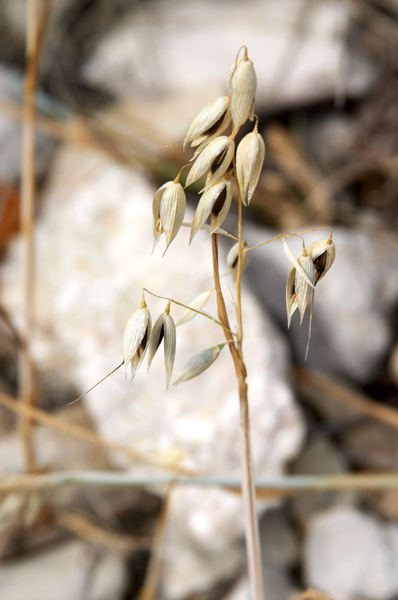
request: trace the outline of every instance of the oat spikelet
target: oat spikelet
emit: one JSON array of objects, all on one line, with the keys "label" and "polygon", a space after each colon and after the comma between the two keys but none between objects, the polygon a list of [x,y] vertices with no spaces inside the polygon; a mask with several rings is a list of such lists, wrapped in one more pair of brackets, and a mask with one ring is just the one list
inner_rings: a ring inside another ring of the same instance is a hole
[{"label": "oat spikelet", "polygon": [[206,141],[208,142],[218,136],[227,128],[231,121],[231,116],[229,108],[229,96],[223,96],[208,104],[195,118],[192,122],[188,130],[183,146],[184,150],[187,143],[191,142],[191,146],[195,147]]},{"label": "oat spikelet", "polygon": [[132,381],[145,356],[148,346],[151,330],[151,316],[147,307],[143,294],[140,308],[132,316],[127,324],[124,335],[123,344],[123,353],[126,375],[128,367],[130,367],[131,373],[131,381]]},{"label": "oat spikelet", "polygon": [[166,378],[166,390],[169,386],[175,359],[176,347],[176,327],[173,319],[169,313],[170,311],[170,300],[164,312],[159,317],[153,326],[149,341],[148,350],[148,371],[150,367],[155,354],[157,351],[162,341],[164,341],[164,351]]},{"label": "oat spikelet", "polygon": [[257,84],[257,80],[256,75],[252,61],[248,57],[246,47],[243,58],[235,62],[231,69],[228,84],[228,89],[230,96],[230,109],[235,132],[245,123],[248,118],[252,118],[254,114],[254,103]]},{"label": "oat spikelet", "polygon": [[265,146],[263,138],[257,131],[257,125],[255,130],[244,137],[238,145],[236,156],[236,170],[237,178],[240,188],[242,201],[245,205],[249,205],[251,198],[256,187],[260,176],[264,161],[265,151]]},{"label": "oat spikelet", "polygon": [[177,378],[173,384],[175,386],[182,382],[184,382],[196,377],[202,373],[212,365],[218,357],[221,351],[226,344],[227,343],[223,343],[200,352],[193,356],[185,365]]}]

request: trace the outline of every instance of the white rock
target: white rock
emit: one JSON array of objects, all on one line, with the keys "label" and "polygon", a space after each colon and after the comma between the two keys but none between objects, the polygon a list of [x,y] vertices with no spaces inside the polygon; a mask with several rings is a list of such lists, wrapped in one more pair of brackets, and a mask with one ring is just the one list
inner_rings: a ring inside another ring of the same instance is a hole
[{"label": "white rock", "polygon": [[[130,316],[139,307],[142,288],[188,303],[200,293],[212,287],[210,239],[204,242],[197,238],[188,250],[189,230],[181,231],[162,260],[162,240],[152,256],[151,203],[154,191],[140,172],[128,170],[88,151],[66,148],[59,154],[53,179],[46,193],[36,231],[37,250],[36,297],[35,301],[37,332],[33,350],[36,362],[42,369],[69,379],[84,392],[120,363],[123,331]],[[162,347],[147,377],[144,365],[131,386],[120,370],[90,393],[85,400],[102,435],[141,451],[166,456],[177,447],[186,454],[185,466],[214,474],[239,474],[238,436],[239,426],[237,387],[227,347],[207,373],[166,393]],[[169,538],[173,552],[168,551],[164,579],[165,596],[174,598],[199,590],[229,573],[244,559],[243,547],[237,543],[243,533],[241,497],[218,490],[177,489],[173,493],[173,508]],[[286,461],[292,458],[298,449],[303,435],[303,426],[285,377],[286,351],[281,339],[252,296],[245,290],[243,295],[245,340],[244,346],[248,368],[254,459],[258,475],[281,473]],[[222,333],[212,321],[198,317],[178,329],[176,374],[189,357],[198,351],[223,341]],[[2,300],[18,323],[21,307],[20,281],[20,246],[16,242],[2,271]],[[164,310],[166,302],[145,295],[154,320]],[[125,457],[115,456],[116,465],[133,467],[136,472],[153,472],[147,465],[131,465]],[[225,284],[228,311],[234,313],[231,298]],[[216,314],[213,298],[205,310]],[[181,564],[194,564],[194,572],[182,569]],[[172,308],[172,315],[176,317],[184,310]]]},{"label": "white rock", "polygon": [[[392,342],[393,331],[390,325],[390,316],[398,300],[398,278],[390,276],[398,270],[398,246],[395,236],[382,229],[375,227],[359,229],[335,229],[333,236],[336,247],[336,259],[331,269],[316,288],[311,340],[307,364],[346,375],[362,383],[370,381],[382,364]],[[252,253],[252,259],[247,274],[257,294],[286,327],[286,307],[281,295],[285,291],[287,277],[292,265],[283,253],[282,242],[278,241]],[[308,334],[308,322],[309,308],[300,328],[298,316],[294,314],[289,333],[298,362],[304,362],[305,350]],[[246,237],[251,246],[260,243],[265,235],[261,228],[251,226],[246,228]],[[307,246],[315,240],[328,237],[328,230],[304,235]],[[302,241],[289,239],[288,244],[297,258],[302,252]],[[269,231],[266,237],[271,238],[277,233]]]},{"label": "white rock", "polygon": [[[81,597],[85,576],[90,568],[89,555],[92,550],[87,544],[79,541],[72,541],[64,544],[45,553],[39,553],[10,564],[5,565],[0,568],[0,595],[3,600],[24,600],[28,598],[32,600],[66,600]],[[89,600],[118,600],[123,592],[126,577],[123,558],[113,553],[107,553],[101,557],[93,572],[93,577],[88,594],[84,596]]]},{"label": "white rock", "polygon": [[317,514],[312,517],[306,535],[304,560],[306,584],[322,591],[333,598],[349,600],[360,597],[371,600],[387,600],[398,594],[398,578],[396,566],[398,558],[398,527],[394,525],[385,525],[373,518],[353,508],[339,506]]},{"label": "white rock", "polygon": [[[347,94],[359,94],[369,87],[374,77],[369,63],[347,51],[346,32],[349,21],[349,5],[324,0],[313,3],[309,11],[304,0],[281,0],[274,2],[216,3],[207,0],[199,3],[187,3],[182,0],[172,3],[162,0],[143,7],[119,24],[101,40],[83,70],[84,77],[92,84],[99,85],[122,98],[153,97],[160,93],[176,97],[208,90],[208,102],[218,95],[224,94],[228,71],[241,44],[248,44],[250,57],[254,62],[258,78],[257,107],[263,108],[273,103],[284,104],[333,97],[337,85],[342,83]],[[297,41],[297,32],[305,21],[305,29]],[[343,52],[345,57],[343,72],[341,60]],[[221,26],[227,19],[228,27]],[[341,82],[342,72],[347,77]]]}]

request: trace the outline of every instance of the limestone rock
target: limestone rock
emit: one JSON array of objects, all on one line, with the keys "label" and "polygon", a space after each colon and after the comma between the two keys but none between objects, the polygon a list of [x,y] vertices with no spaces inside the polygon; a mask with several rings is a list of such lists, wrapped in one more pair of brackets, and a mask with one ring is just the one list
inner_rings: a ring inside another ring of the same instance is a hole
[{"label": "limestone rock", "polygon": [[[348,51],[345,38],[349,20],[349,7],[326,0],[312,4],[309,9],[304,1],[292,0],[259,3],[254,1],[226,5],[207,1],[193,5],[180,1],[172,3],[164,1],[141,7],[117,26],[101,40],[83,69],[83,75],[90,84],[98,85],[120,97],[131,99],[139,97],[153,98],[160,93],[176,98],[193,93],[199,96],[204,89],[208,94],[208,102],[225,92],[227,74],[241,43],[248,43],[250,56],[254,63],[258,78],[257,111],[274,104],[283,105],[335,96],[336,77],[341,77],[340,57],[343,51],[346,58],[344,88],[348,94],[358,94],[367,89],[374,76],[371,65],[362,58]],[[228,29],[219,27],[228,18]],[[297,31],[302,29],[304,33],[297,39]]]},{"label": "limestone rock", "polygon": [[372,600],[389,600],[398,593],[398,580],[396,566],[398,558],[398,527],[394,525],[387,526],[354,508],[338,506],[312,516],[306,535],[304,560],[306,584],[322,591],[331,597],[350,599],[361,598]]}]

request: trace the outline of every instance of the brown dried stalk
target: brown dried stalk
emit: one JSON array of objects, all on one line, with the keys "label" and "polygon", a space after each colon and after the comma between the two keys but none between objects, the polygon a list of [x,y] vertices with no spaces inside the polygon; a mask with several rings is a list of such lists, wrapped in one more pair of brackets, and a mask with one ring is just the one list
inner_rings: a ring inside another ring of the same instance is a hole
[{"label": "brown dried stalk", "polygon": [[243,334],[241,304],[241,271],[243,250],[241,225],[242,217],[241,202],[239,202],[239,244],[237,288],[238,341],[235,345],[231,331],[220,282],[218,258],[218,234],[212,234],[213,273],[217,299],[218,314],[233,361],[238,384],[240,412],[240,442],[242,481],[242,490],[245,518],[246,542],[251,589],[253,600],[262,600],[264,596],[261,562],[261,557],[258,522],[256,507],[256,497],[253,464],[251,452],[249,408],[248,402],[246,376],[246,369],[243,359],[241,348]]}]

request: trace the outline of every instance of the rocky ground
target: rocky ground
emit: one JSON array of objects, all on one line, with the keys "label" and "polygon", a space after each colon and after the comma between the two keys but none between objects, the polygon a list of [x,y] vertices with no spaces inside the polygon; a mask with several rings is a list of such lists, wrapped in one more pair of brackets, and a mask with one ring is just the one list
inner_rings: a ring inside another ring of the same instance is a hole
[{"label": "rocky ground", "polygon": [[[398,483],[377,485],[373,476],[398,471],[398,347],[397,343],[398,269],[398,9],[393,0],[334,1],[282,0],[259,3],[108,0],[52,0],[39,64],[36,175],[34,335],[31,341],[37,407],[44,412],[32,432],[38,474],[66,471],[129,473],[143,484],[134,486],[73,485],[30,492],[0,490],[0,599],[121,600],[148,596],[148,564],[160,556],[156,596],[162,600],[245,600],[249,597],[240,495],[219,485],[174,486],[169,492],[159,483],[175,464],[208,478],[239,477],[238,408],[233,369],[225,349],[208,373],[165,392],[163,358],[156,356],[149,375],[140,370],[131,385],[120,369],[73,406],[69,403],[121,363],[124,325],[140,304],[142,288],[187,303],[212,286],[210,239],[199,233],[188,250],[188,230],[181,232],[162,259],[162,241],[152,254],[151,203],[155,190],[175,176],[188,159],[180,144],[194,115],[209,101],[225,92],[228,71],[240,46],[246,43],[257,73],[256,111],[266,146],[265,165],[251,203],[244,213],[244,236],[252,247],[281,233],[333,225],[336,263],[317,287],[308,360],[304,362],[310,315],[286,328],[285,286],[290,267],[280,240],[255,251],[243,279],[244,324],[255,468],[259,479],[293,475],[301,489],[258,493],[264,582],[267,600],[291,600],[310,586],[337,600],[393,600],[398,597]],[[18,420],[9,408],[18,386],[18,353],[23,343],[22,245],[18,217],[21,152],[21,112],[24,65],[25,2],[0,0],[0,469],[3,478],[24,474],[25,464]],[[213,321],[198,318],[178,329],[176,373],[192,354],[223,341]],[[146,295],[154,321],[168,301]],[[227,273],[226,254],[232,244],[222,239],[221,273]],[[311,492],[301,476],[325,476]],[[232,311],[230,275],[223,277],[228,309]],[[189,193],[186,220],[191,221],[197,196]],[[235,204],[224,228],[236,234]],[[306,245],[328,234],[317,232],[306,234]],[[289,247],[299,257],[302,241],[292,240]],[[354,483],[360,474],[369,476],[361,486]],[[172,315],[177,319],[184,310],[174,305]],[[215,315],[215,298],[205,308]]]}]

